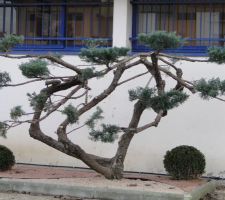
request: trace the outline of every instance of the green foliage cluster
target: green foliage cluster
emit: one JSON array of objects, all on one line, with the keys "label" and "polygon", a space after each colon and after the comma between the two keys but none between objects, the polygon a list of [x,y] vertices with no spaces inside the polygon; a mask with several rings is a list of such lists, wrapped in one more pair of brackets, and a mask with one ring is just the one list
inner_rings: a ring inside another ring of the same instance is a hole
[{"label": "green foliage cluster", "polygon": [[95,112],[92,115],[86,122],[85,124],[87,125],[90,130],[89,135],[90,135],[90,139],[94,141],[100,141],[104,143],[111,143],[115,141],[118,137],[118,133],[120,130],[120,128],[118,126],[109,124],[101,124],[101,130],[95,130],[96,124],[98,121],[103,119],[104,117],[102,116],[103,110],[99,107],[97,107]]},{"label": "green foliage cluster", "polygon": [[102,39],[90,39],[92,40],[87,40],[85,41],[85,45],[89,48],[94,48],[102,46],[106,46],[107,45],[107,41]]},{"label": "green foliage cluster", "polygon": [[195,86],[196,90],[200,92],[201,97],[206,100],[209,100],[210,98],[214,98],[225,93],[225,80],[222,81],[218,78],[214,78],[207,81],[204,79],[200,79],[200,80],[195,82]]},{"label": "green foliage cluster", "polygon": [[223,47],[210,47],[208,50],[209,60],[210,62],[214,62],[218,64],[222,64],[225,63],[225,48]]},{"label": "green foliage cluster", "polygon": [[15,107],[11,109],[10,115],[11,119],[16,120],[20,117],[24,115],[25,113],[22,109],[22,107],[20,106],[15,106]]},{"label": "green foliage cluster", "polygon": [[98,120],[100,120],[104,118],[102,115],[103,111],[100,107],[96,107],[96,110],[86,122],[85,124],[87,125],[89,129],[93,130],[94,129],[96,124]]},{"label": "green foliage cluster", "polygon": [[167,152],[164,158],[164,166],[166,170],[172,177],[173,178],[178,180],[183,179],[187,180],[188,179],[193,179],[197,178],[203,174],[204,173],[205,165],[205,158],[203,154],[197,149],[191,146],[190,146],[182,145],[184,146],[179,146]]},{"label": "green foliage cluster", "polygon": [[111,48],[92,48],[82,49],[80,55],[79,55],[81,59],[85,60],[87,62],[103,65],[109,66],[110,63],[113,63],[118,61],[119,57],[124,56],[126,56],[129,50],[128,48],[121,48],[113,47]]},{"label": "green foliage cluster", "polygon": [[130,101],[139,100],[143,103],[142,104],[148,108],[152,108],[153,110],[157,112],[161,110],[169,110],[174,108],[178,106],[187,100],[188,96],[187,94],[181,91],[171,90],[161,95],[159,95],[156,93],[156,89],[146,87],[146,88],[137,87],[139,88],[132,90],[129,91],[129,97]]},{"label": "green foliage cluster", "polygon": [[141,100],[144,104],[148,104],[149,100],[155,95],[156,89],[152,88],[150,88],[146,87],[146,88],[139,87],[135,89],[133,89],[128,91],[129,95],[129,99],[130,101]]},{"label": "green foliage cluster", "polygon": [[115,125],[105,124],[101,124],[101,126],[102,130],[96,130],[92,129],[90,133],[89,132],[90,138],[91,140],[96,141],[100,141],[104,143],[111,143],[115,141],[118,137],[118,133],[120,130],[120,128],[119,127]]},{"label": "green foliage cluster", "polygon": [[10,81],[11,83],[11,80],[10,75],[6,72],[0,72],[0,87],[5,85],[9,83]]},{"label": "green foliage cluster", "polygon": [[56,52],[53,52],[49,53],[49,55],[56,58],[60,59],[64,56],[60,53]]},{"label": "green foliage cluster", "polygon": [[13,34],[9,34],[11,35],[6,35],[1,39],[0,40],[0,52],[8,52],[14,47],[17,45],[22,44],[24,41],[24,37],[22,36],[17,36]]},{"label": "green foliage cluster", "polygon": [[4,171],[9,170],[13,167],[15,163],[15,159],[14,155],[12,151],[6,147],[2,145],[0,145],[0,171]]},{"label": "green foliage cluster", "polygon": [[19,66],[19,68],[22,72],[23,75],[28,78],[36,78],[40,77],[49,76],[49,71],[47,67],[48,63],[45,61],[38,59],[34,59],[36,60],[31,60],[28,62],[24,63]]},{"label": "green foliage cluster", "polygon": [[174,108],[179,106],[179,105],[183,103],[187,100],[189,96],[185,93],[180,91],[172,90],[167,92],[166,92],[162,95],[153,97],[151,100],[150,104],[152,108],[156,111],[165,110],[170,110]]},{"label": "green foliage cluster", "polygon": [[96,70],[93,68],[84,68],[86,69],[81,69],[81,75],[80,73],[79,78],[81,81],[85,81],[89,79],[94,77],[99,78],[103,75],[101,72],[94,71]]},{"label": "green foliage cluster", "polygon": [[183,43],[184,42],[182,38],[179,36],[177,36],[175,32],[157,31],[149,34],[147,34],[143,33],[138,35],[138,40],[145,45],[153,49],[154,50],[160,51],[166,49],[172,48],[176,48],[180,47]]},{"label": "green foliage cluster", "polygon": [[0,136],[4,138],[6,138],[6,136],[8,125],[6,123],[2,122],[0,122]]},{"label": "green foliage cluster", "polygon": [[41,94],[36,94],[34,91],[32,94],[28,93],[27,94],[28,97],[30,102],[30,106],[35,110],[36,108],[47,107],[48,105],[48,103],[46,103],[46,98],[48,98],[47,94],[44,92],[39,93]]},{"label": "green foliage cluster", "polygon": [[68,120],[70,124],[72,124],[76,123],[79,119],[79,117],[78,112],[76,108],[70,104],[67,106],[66,106],[62,112],[62,113],[66,115]]}]

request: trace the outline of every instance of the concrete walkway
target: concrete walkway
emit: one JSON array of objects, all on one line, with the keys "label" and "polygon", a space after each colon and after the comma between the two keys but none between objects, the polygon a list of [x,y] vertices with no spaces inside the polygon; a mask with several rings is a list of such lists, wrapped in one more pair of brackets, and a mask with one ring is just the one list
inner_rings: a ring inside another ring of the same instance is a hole
[{"label": "concrete walkway", "polygon": [[[51,196],[35,195],[28,194],[14,193],[0,193],[0,200],[91,200],[89,199],[83,199],[74,197],[60,196]],[[93,200],[99,200],[97,199],[90,199]]]},{"label": "concrete walkway", "polygon": [[46,196],[36,196],[23,194],[13,193],[0,193],[0,200],[59,200],[59,198],[50,197]]},{"label": "concrete walkway", "polygon": [[88,199],[121,200],[194,200],[198,200],[206,194],[214,191],[216,185],[215,181],[210,181],[206,179],[202,179],[187,181],[178,181],[172,180],[168,177],[148,174],[135,174],[125,173],[124,176],[127,177],[121,180],[108,180],[98,174],[94,173],[93,171],[81,169],[68,169],[48,167],[39,167],[33,166],[28,168],[28,166],[17,166],[10,171],[0,173],[0,192],[12,192],[50,195],[54,196],[73,197],[72,199]]}]

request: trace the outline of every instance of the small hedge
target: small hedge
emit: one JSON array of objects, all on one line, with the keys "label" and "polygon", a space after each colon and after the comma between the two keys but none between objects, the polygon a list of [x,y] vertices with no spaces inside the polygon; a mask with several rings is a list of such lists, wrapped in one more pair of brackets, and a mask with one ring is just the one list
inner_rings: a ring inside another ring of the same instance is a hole
[{"label": "small hedge", "polygon": [[167,172],[171,175],[173,179],[182,180],[180,179],[185,179],[185,180],[198,178],[200,176],[204,173],[205,165],[205,158],[203,154],[198,150],[195,148],[191,146],[187,146],[183,145],[184,146],[179,146],[167,152],[164,158],[164,166]]},{"label": "small hedge", "polygon": [[15,158],[12,151],[6,147],[2,145],[0,145],[0,171],[4,171],[9,170],[14,166],[15,162]]}]

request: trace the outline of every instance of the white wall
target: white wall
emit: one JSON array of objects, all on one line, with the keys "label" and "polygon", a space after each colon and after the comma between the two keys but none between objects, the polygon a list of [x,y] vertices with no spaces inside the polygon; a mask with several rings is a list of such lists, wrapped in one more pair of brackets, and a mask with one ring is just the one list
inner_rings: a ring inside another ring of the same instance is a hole
[{"label": "white wall", "polygon": [[[163,157],[167,150],[179,145],[192,145],[196,147],[205,154],[207,163],[206,174],[211,175],[216,175],[225,170],[225,164],[224,160],[225,156],[225,119],[224,115],[225,111],[225,104],[216,100],[212,100],[208,102],[200,100],[198,95],[194,95],[183,105],[169,112],[167,117],[163,119],[158,128],[152,128],[136,136],[132,142],[126,159],[125,168],[127,170],[164,173],[163,162]],[[73,158],[64,155],[29,137],[27,124],[11,130],[8,135],[8,139],[0,139],[0,144],[7,145],[15,153],[17,162],[73,166],[85,166],[83,163]],[[149,79],[149,76],[145,76],[118,88],[118,90],[100,105],[105,110],[106,122],[126,126],[129,121],[133,103],[128,101],[128,89],[145,85]],[[22,105],[29,112],[29,108],[25,93],[29,92],[38,91],[40,87],[36,83],[29,86],[24,86],[17,88],[5,88],[0,90],[1,101],[0,114],[0,120],[7,119],[10,108],[16,105]],[[225,65],[186,63],[177,63],[184,71],[185,78],[191,80],[195,80],[201,77],[225,77]],[[86,151],[109,157],[114,155],[117,145],[117,141],[113,144],[104,144],[97,142],[93,142],[88,139],[87,129],[82,129],[77,132],[71,134],[71,139],[76,143],[80,144]],[[17,63],[26,61],[19,61],[1,58],[1,71],[6,70],[12,74],[12,79],[16,82],[20,82],[24,80],[20,72],[17,68]],[[50,118],[50,120],[42,125],[44,131],[53,137],[55,137],[54,133],[56,126],[63,118],[60,114],[59,116]],[[90,95],[97,94],[108,85],[110,77],[91,82],[92,90]],[[139,66],[132,70],[128,71],[123,78],[129,77],[144,70]],[[146,111],[141,124],[148,122],[153,119],[152,111]],[[78,57],[72,56],[65,56],[64,59],[74,63],[80,63]],[[55,67],[51,67],[50,70],[62,75],[62,69]],[[175,84],[170,81],[169,85]]]}]

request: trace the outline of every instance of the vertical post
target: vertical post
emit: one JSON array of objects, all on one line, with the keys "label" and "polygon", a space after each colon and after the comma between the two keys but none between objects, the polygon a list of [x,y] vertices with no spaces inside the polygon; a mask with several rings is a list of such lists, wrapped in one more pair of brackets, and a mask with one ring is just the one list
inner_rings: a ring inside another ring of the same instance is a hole
[{"label": "vertical post", "polygon": [[7,32],[6,31],[5,29],[6,19],[6,4],[5,0],[4,0],[3,13],[3,33]]},{"label": "vertical post", "polygon": [[14,33],[13,32],[13,7],[11,7],[10,14],[10,34]]},{"label": "vertical post", "polygon": [[132,5],[130,4],[130,0],[114,0],[113,19],[113,46],[120,47],[130,47],[131,45],[131,43],[129,39],[131,37],[132,29]]},{"label": "vertical post", "polygon": [[62,43],[63,48],[66,48],[67,44],[67,40],[68,42],[67,37],[67,6],[66,1],[63,1],[64,5],[60,6],[60,17],[59,19],[60,23],[59,21],[60,27],[60,33],[59,37],[62,38],[64,39],[60,41],[60,46]]}]

